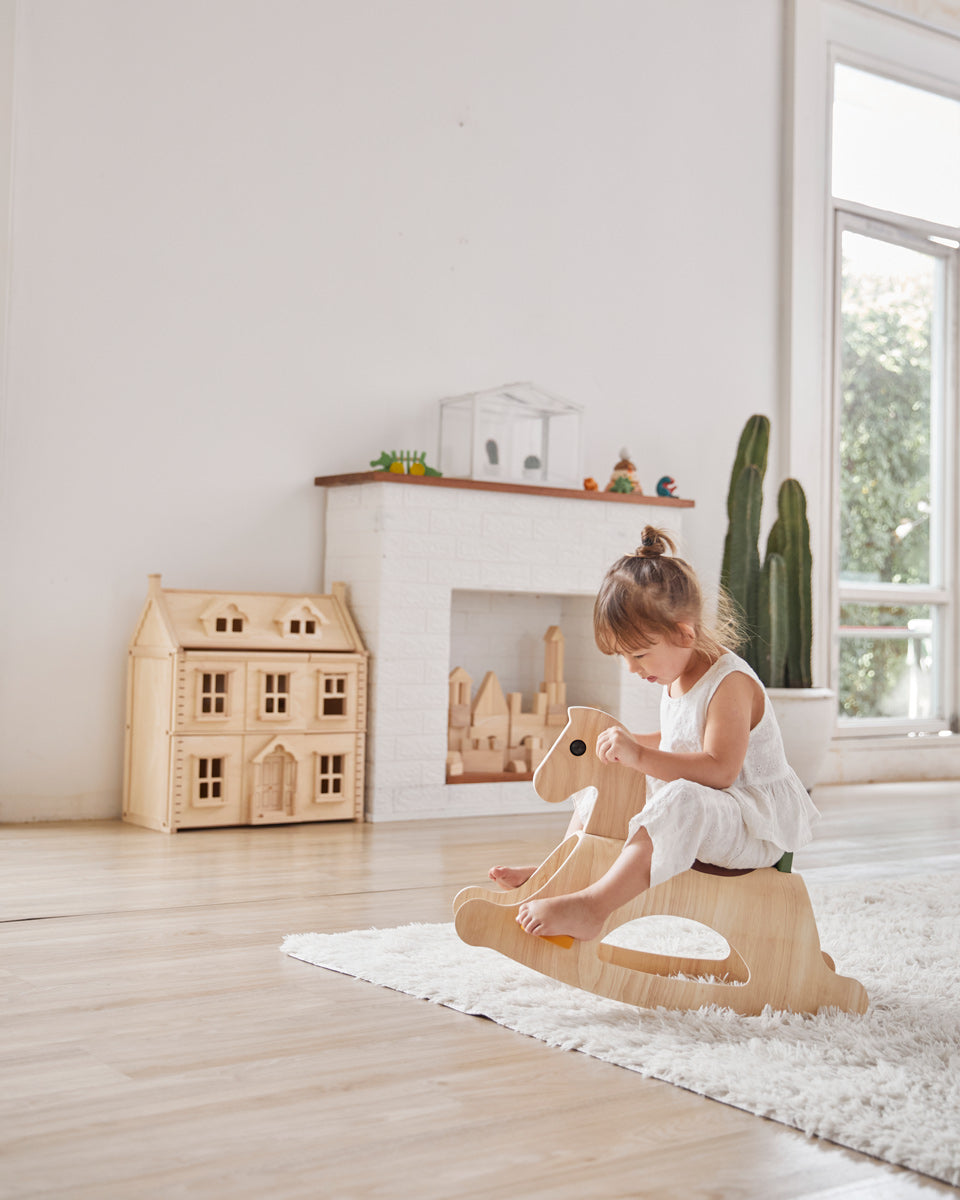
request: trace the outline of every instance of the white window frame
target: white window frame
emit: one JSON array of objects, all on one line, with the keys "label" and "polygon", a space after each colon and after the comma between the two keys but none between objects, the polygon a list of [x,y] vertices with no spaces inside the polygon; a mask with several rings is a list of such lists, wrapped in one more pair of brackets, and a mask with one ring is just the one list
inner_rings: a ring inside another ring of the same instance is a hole
[{"label": "white window frame", "polygon": [[[942,714],[928,718],[840,718],[837,731],[839,736],[858,736],[869,733],[938,733],[949,728],[956,706],[956,665],[955,556],[954,548],[957,535],[957,477],[956,364],[958,337],[956,310],[958,251],[930,240],[935,236],[960,240],[960,228],[951,230],[911,218],[877,212],[862,206],[836,200],[835,204],[833,328],[839,327],[841,279],[840,246],[843,231],[875,237],[940,259],[945,265],[944,325],[939,340],[945,351],[945,362],[932,364],[934,376],[941,375],[937,388],[943,395],[943,406],[932,413],[931,444],[931,500],[934,519],[931,523],[930,583],[909,585],[841,583],[836,573],[832,581],[833,601],[832,621],[837,622],[841,603],[925,605],[942,610],[937,647],[939,656],[933,683],[935,705]],[[838,337],[834,339],[832,398],[833,432],[832,462],[839,458],[841,353]],[[830,683],[835,689],[839,674],[839,639],[834,639]],[[834,543],[833,561],[837,561],[838,542]]]},{"label": "white window frame", "polygon": [[[781,422],[781,470],[803,480],[810,504],[811,538],[814,561],[814,682],[835,681],[837,656],[835,630],[838,616],[836,455],[837,437],[833,398],[836,347],[833,343],[835,220],[830,188],[833,67],[839,61],[960,99],[960,31],[937,30],[851,0],[794,0],[787,57],[788,120],[785,124],[783,172],[789,215],[784,225],[782,255],[785,300],[782,329]],[[947,712],[956,713],[958,705],[958,631],[955,618],[946,640],[949,646]],[[945,584],[957,595],[957,563],[945,564]],[[949,410],[955,413],[957,380],[953,380]],[[951,500],[956,519],[957,499],[955,487]]]}]

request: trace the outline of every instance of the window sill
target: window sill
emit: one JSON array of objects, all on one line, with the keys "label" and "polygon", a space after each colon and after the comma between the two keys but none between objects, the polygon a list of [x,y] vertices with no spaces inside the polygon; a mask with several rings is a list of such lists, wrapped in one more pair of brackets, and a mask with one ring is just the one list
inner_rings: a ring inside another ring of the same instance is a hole
[{"label": "window sill", "polygon": [[852,723],[839,722],[833,740],[834,744],[888,747],[895,746],[910,747],[935,744],[950,746],[960,745],[960,737],[938,723],[931,722],[925,727],[919,725],[911,727],[897,721],[885,722],[875,722]]}]

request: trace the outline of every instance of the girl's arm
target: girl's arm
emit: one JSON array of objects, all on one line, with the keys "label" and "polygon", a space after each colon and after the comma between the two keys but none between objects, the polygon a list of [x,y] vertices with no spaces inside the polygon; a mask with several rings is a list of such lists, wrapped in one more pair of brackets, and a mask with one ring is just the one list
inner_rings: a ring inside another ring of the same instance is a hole
[{"label": "girl's arm", "polygon": [[655,750],[659,748],[660,740],[660,731],[648,734],[632,734],[634,741],[643,748]]},{"label": "girl's arm", "polygon": [[730,787],[739,774],[745,757],[750,733],[762,716],[764,700],[762,691],[754,681],[740,671],[726,677],[718,687],[707,710],[703,739],[703,752],[677,753],[660,750],[618,729],[605,730],[598,738],[597,755],[604,761],[617,761],[666,782],[683,779],[716,789]]}]

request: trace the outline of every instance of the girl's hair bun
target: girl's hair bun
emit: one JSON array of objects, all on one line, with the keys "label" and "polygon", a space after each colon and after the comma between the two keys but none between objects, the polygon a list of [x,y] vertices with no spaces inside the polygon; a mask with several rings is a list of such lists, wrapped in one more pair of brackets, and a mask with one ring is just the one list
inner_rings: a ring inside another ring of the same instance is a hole
[{"label": "girl's hair bun", "polygon": [[648,525],[641,531],[641,544],[636,548],[634,556],[640,558],[658,558],[664,555],[668,549],[674,554],[676,550],[675,544],[669,536],[660,530]]},{"label": "girl's hair bun", "polygon": [[619,558],[606,573],[594,604],[594,630],[597,646],[606,655],[632,652],[655,643],[657,639],[676,640],[677,626],[685,622],[693,627],[696,635],[695,649],[712,662],[742,641],[733,604],[721,589],[718,598],[717,613],[711,625],[705,624],[703,594],[695,573],[688,563],[677,557],[676,545],[671,535],[648,524],[642,530],[636,551]]}]

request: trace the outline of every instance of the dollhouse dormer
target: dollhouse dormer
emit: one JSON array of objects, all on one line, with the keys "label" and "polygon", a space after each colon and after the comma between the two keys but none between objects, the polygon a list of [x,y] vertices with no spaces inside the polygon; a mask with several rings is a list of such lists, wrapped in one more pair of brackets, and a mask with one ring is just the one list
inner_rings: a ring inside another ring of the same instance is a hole
[{"label": "dollhouse dormer", "polygon": [[329,625],[330,619],[315,605],[307,597],[298,601],[292,606],[281,609],[274,620],[282,637],[296,643],[310,638],[315,643],[321,640],[325,626]]},{"label": "dollhouse dormer", "polygon": [[207,637],[213,637],[217,635],[233,636],[242,634],[247,630],[249,623],[249,616],[239,608],[237,604],[218,597],[202,612],[199,619]]}]

